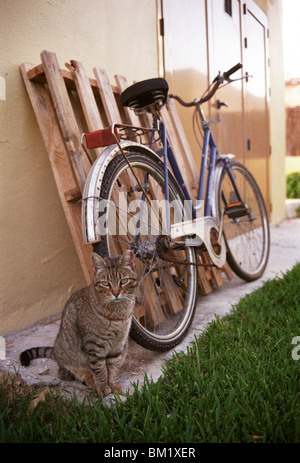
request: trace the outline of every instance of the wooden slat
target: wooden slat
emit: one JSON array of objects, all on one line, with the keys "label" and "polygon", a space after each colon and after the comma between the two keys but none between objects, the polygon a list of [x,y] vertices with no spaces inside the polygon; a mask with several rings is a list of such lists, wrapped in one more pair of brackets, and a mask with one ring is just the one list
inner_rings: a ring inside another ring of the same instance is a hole
[{"label": "wooden slat", "polygon": [[[97,105],[95,98],[94,93],[91,86],[90,80],[82,64],[75,60],[71,60],[71,65],[66,65],[72,71],[77,91],[81,104],[85,118],[88,129],[90,132],[102,129],[104,128]],[[93,150],[94,159],[101,154],[102,150],[97,148]]]},{"label": "wooden slat", "polygon": [[54,105],[68,152],[73,165],[79,188],[83,190],[84,185],[86,178],[91,166],[80,143],[81,135],[76,120],[64,81],[61,75],[57,58],[55,54],[47,51],[42,51],[41,57],[45,73]]},{"label": "wooden slat", "polygon": [[112,125],[114,123],[122,123],[121,117],[119,112],[113,91],[111,86],[109,80],[108,76],[105,70],[97,68],[94,68],[94,72],[99,90],[102,101],[105,111],[108,122],[108,125]]},{"label": "wooden slat", "polygon": [[167,135],[172,147],[173,153],[180,170],[186,187],[190,197],[192,200],[195,196],[192,187],[191,179],[186,169],[186,167],[182,157],[181,158],[181,153],[180,146],[178,142],[174,128],[168,112],[165,105],[161,110],[161,115],[167,131]]},{"label": "wooden slat", "polygon": [[33,83],[28,79],[27,74],[32,67],[30,63],[23,63],[20,68],[24,81],[42,136],[47,151],[60,198],[78,255],[83,272],[87,282],[91,281],[93,274],[90,258],[91,246],[82,246],[82,240],[81,217],[81,206],[76,202],[71,202],[66,199],[65,195],[69,192],[78,190],[73,174],[64,142],[53,108],[51,98],[45,86]]},{"label": "wooden slat", "polygon": [[[140,122],[139,118],[134,112],[134,111],[127,107],[124,107],[124,111],[127,119],[127,123],[132,125],[135,126],[140,126]],[[124,77],[116,74],[115,78],[117,85],[118,90],[120,95],[128,86],[127,79]]]},{"label": "wooden slat", "polygon": [[[163,322],[165,320],[165,316],[160,304],[164,300],[163,295],[158,292],[159,288],[155,288],[153,284],[149,280],[144,280],[142,284],[142,289],[141,293],[137,299],[137,303],[134,314],[137,319],[142,324],[149,328],[149,327],[153,328],[158,324]],[[138,263],[137,270],[143,267],[143,264]],[[139,274],[144,274],[141,269]],[[155,280],[156,276],[154,274],[153,279]]]},{"label": "wooden slat", "polygon": [[153,327],[163,322],[165,318],[163,311],[158,301],[162,299],[161,295],[157,294],[155,288],[149,280],[149,284],[145,284],[145,288],[147,295],[145,299],[146,324],[147,326],[151,325]]},{"label": "wooden slat", "polygon": [[64,194],[66,201],[70,202],[71,201],[79,201],[82,197],[80,189],[77,186],[65,192],[64,193]]},{"label": "wooden slat", "polygon": [[[198,284],[200,291],[202,295],[206,295],[212,292],[212,287],[204,269],[201,265],[200,267],[199,265],[197,274],[198,276]],[[197,262],[198,264],[202,264],[201,256],[197,255]]]},{"label": "wooden slat", "polygon": [[42,63],[37,66],[35,66],[28,70],[27,76],[28,80],[31,80],[35,82],[41,83],[45,83],[46,81],[46,79],[44,71],[43,64]]},{"label": "wooden slat", "polygon": [[197,196],[198,188],[199,177],[199,173],[197,169],[194,157],[191,150],[187,139],[180,119],[178,113],[174,100],[170,99],[167,105],[167,110],[170,116],[172,124],[180,147],[182,159],[186,169],[188,175],[191,181],[191,187],[193,190],[195,196]]},{"label": "wooden slat", "polygon": [[163,292],[164,298],[167,303],[169,310],[171,314],[175,314],[183,309],[183,305],[177,290],[174,290],[173,287],[174,283],[172,279],[172,275],[167,271],[162,274],[161,281],[161,287]]},{"label": "wooden slat", "polygon": [[[43,84],[48,83],[44,72],[44,68],[42,63],[28,70],[28,79],[34,82]],[[61,69],[61,74],[65,82],[66,86],[69,90],[76,90],[76,87],[74,79],[73,72],[65,70],[66,69]],[[99,95],[99,92],[97,84],[96,79],[90,77],[89,80],[93,93]],[[112,87],[114,92],[117,93],[117,88]]]},{"label": "wooden slat", "polygon": [[228,263],[226,262],[224,266],[223,265],[222,270],[225,274],[228,280],[232,280],[233,276],[233,272],[230,267]]},{"label": "wooden slat", "polygon": [[[223,281],[221,274],[221,273],[216,267],[212,266],[213,267],[208,267],[210,268],[211,276],[212,283],[214,283],[217,287],[222,286],[224,282]],[[207,252],[205,251],[206,252],[202,252],[201,256],[204,264],[209,265],[212,263],[210,258]]]},{"label": "wooden slat", "polygon": [[[126,119],[125,123],[135,126],[140,127],[140,126],[149,128],[152,127],[152,122],[151,117],[147,118],[146,123],[145,122],[145,117],[140,117],[136,115],[134,111],[128,107],[123,107]],[[117,74],[115,78],[117,84],[117,88],[120,95],[128,86],[128,83],[126,78]],[[149,134],[139,138],[135,141],[145,144],[149,146],[150,144],[150,140],[151,136]],[[159,148],[155,142],[151,149],[158,150]]]}]

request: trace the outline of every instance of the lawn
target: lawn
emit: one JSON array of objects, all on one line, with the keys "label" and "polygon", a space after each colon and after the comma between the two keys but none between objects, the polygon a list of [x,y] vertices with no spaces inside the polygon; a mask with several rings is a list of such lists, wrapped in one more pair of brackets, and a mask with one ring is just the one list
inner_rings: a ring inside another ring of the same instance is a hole
[{"label": "lawn", "polygon": [[160,379],[155,384],[147,378],[140,391],[136,385],[133,394],[124,401],[117,397],[112,407],[105,406],[100,399],[87,400],[82,404],[75,400],[65,400],[52,388],[36,406],[32,406],[34,395],[37,391],[23,384],[19,377],[2,379],[0,390],[0,442],[44,442],[165,443],[225,443],[229,442],[240,443],[263,442],[267,443],[300,442],[300,275],[300,263],[280,278],[265,282],[262,287],[241,300],[230,315],[214,320],[203,334],[184,352],[176,352],[166,364]]}]

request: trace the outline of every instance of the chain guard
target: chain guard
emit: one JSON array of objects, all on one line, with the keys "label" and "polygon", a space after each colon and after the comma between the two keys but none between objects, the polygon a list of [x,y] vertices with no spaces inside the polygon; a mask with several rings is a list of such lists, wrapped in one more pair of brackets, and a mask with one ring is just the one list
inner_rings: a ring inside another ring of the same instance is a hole
[{"label": "chain guard", "polygon": [[212,262],[216,267],[221,268],[223,267],[226,261],[226,243],[222,234],[218,244],[219,227],[215,219],[209,216],[171,225],[171,239],[185,238],[186,246],[195,246],[197,247],[204,244]]}]

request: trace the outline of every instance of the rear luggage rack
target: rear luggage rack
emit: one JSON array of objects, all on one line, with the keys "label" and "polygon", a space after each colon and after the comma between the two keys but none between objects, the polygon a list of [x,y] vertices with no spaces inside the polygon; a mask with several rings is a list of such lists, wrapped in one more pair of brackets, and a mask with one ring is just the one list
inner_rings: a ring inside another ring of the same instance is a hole
[{"label": "rear luggage rack", "polygon": [[81,137],[81,143],[84,149],[90,149],[106,147],[115,143],[119,144],[121,140],[132,141],[147,145],[152,144],[160,140],[159,132],[157,129],[120,124],[114,124],[111,126],[103,129],[88,133],[83,133]]}]

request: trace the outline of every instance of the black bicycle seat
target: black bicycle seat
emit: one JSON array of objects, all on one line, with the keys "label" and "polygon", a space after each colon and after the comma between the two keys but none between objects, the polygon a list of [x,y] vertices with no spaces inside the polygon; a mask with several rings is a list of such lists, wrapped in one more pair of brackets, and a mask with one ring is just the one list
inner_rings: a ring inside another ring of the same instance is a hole
[{"label": "black bicycle seat", "polygon": [[142,81],[141,81],[132,85],[122,92],[120,99],[123,106],[129,107],[137,111],[144,111],[149,109],[154,105],[158,109],[166,103],[167,99],[168,89],[169,89],[168,84],[166,80],[162,78],[154,78]]}]

